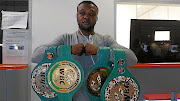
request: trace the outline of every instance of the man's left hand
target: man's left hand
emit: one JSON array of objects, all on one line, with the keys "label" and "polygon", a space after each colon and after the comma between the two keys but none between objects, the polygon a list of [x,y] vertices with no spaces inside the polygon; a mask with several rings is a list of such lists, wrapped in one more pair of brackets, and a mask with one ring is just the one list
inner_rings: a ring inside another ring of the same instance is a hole
[{"label": "man's left hand", "polygon": [[98,51],[98,46],[93,45],[88,43],[86,43],[85,48],[85,54],[86,56],[91,55],[96,55]]}]

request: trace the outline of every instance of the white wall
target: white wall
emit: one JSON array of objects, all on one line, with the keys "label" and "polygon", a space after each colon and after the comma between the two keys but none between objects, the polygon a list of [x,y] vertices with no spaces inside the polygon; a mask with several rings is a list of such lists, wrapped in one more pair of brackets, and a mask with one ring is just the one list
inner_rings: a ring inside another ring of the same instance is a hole
[{"label": "white wall", "polygon": [[[76,20],[76,9],[77,5],[83,0],[32,0],[31,2],[32,9],[31,7],[32,17],[32,50],[33,52],[35,48],[43,44],[45,44],[49,42],[55,38],[57,36],[64,33],[71,33],[77,31],[78,28]],[[95,31],[101,34],[108,34],[115,38],[115,33],[114,28],[115,30],[114,17],[114,0],[91,0],[95,3],[96,3],[99,8],[99,9],[98,21],[95,27]],[[31,88],[31,101],[40,101],[40,100],[33,90]],[[31,68],[32,69],[34,68],[35,64],[33,64]]]},{"label": "white wall", "polygon": [[117,5],[116,14],[116,39],[118,43],[126,47],[127,48],[129,48],[130,40],[130,29],[131,19],[136,19],[136,5],[123,5],[119,4]]}]

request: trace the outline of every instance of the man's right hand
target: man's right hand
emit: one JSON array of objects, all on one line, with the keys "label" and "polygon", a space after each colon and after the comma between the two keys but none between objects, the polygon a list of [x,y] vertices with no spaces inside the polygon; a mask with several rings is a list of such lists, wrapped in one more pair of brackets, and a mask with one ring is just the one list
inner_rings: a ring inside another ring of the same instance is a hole
[{"label": "man's right hand", "polygon": [[81,56],[84,52],[84,46],[81,42],[80,44],[71,45],[71,54]]}]

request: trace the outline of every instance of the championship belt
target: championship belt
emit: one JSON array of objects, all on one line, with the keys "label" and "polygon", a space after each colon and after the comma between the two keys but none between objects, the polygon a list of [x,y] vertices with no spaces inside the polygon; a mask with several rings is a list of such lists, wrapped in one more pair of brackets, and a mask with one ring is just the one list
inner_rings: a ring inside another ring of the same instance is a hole
[{"label": "championship belt", "polygon": [[114,66],[113,70],[110,75],[105,82],[101,90],[101,100],[104,101],[137,101],[138,98],[140,93],[140,88],[137,82],[133,76],[129,73],[127,68],[126,67],[126,59],[125,52],[123,50],[119,49],[113,49],[114,55]]},{"label": "championship belt", "polygon": [[101,88],[106,80],[110,74],[112,70],[113,69],[108,66],[110,64],[108,64],[109,62],[110,48],[106,47],[99,47],[98,52],[98,58],[95,65],[91,68],[89,72],[87,73],[85,81],[85,86],[84,86],[87,93],[91,98],[92,101],[98,101],[102,100],[100,98],[100,94]]},{"label": "championship belt", "polygon": [[48,47],[45,51],[45,54],[42,61],[40,62],[39,63],[33,70],[31,74],[32,87],[33,89],[39,97],[40,97],[41,101],[58,101],[58,98],[54,91],[51,90],[47,84],[45,78],[46,80],[46,72],[48,68],[55,59],[57,59],[57,46],[52,46]]},{"label": "championship belt", "polygon": [[72,101],[72,98],[75,93],[81,86],[83,82],[84,77],[84,73],[82,68],[80,64],[74,60],[72,56],[71,55],[71,46],[69,45],[61,45],[63,46],[59,46],[59,56],[52,64],[48,69],[46,76],[47,77],[46,81],[50,87],[54,91],[55,91],[58,96],[59,100],[60,101]]}]

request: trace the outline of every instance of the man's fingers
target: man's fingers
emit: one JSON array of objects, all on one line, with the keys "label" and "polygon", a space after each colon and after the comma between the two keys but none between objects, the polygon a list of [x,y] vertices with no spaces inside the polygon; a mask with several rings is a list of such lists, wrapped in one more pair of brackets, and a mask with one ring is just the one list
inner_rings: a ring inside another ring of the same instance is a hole
[{"label": "man's fingers", "polygon": [[87,43],[84,48],[84,45],[82,43],[80,44],[72,45],[71,52],[74,56],[75,55],[81,56],[84,52],[86,56],[90,55],[94,55],[97,54],[98,48],[99,47],[88,43]]},{"label": "man's fingers", "polygon": [[84,47],[84,46],[81,42],[81,44],[76,44],[71,46],[71,52],[74,56],[75,55],[81,56],[83,54],[84,50],[83,51]]},{"label": "man's fingers", "polygon": [[96,46],[92,44],[87,43],[85,46],[85,54],[86,56],[91,55],[96,55],[98,50],[98,46]]}]

